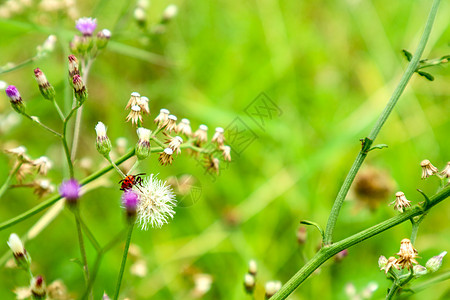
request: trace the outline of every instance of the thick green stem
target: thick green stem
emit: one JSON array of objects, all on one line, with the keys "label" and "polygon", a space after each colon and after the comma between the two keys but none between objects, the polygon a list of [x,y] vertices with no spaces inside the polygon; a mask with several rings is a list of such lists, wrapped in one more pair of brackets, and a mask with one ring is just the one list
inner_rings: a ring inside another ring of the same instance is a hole
[{"label": "thick green stem", "polygon": [[118,299],[122,280],[128,254],[129,246],[130,246],[131,238],[134,227],[135,222],[134,221],[129,223],[129,230],[127,236],[126,242],[123,254],[121,266],[116,286],[115,297],[114,295],[114,300]]},{"label": "thick green stem", "polygon": [[[433,4],[426,23],[424,31],[416,51],[400,81],[374,127],[367,138],[372,142],[375,140],[384,124],[392,111],[412,76],[417,69],[420,60],[431,32],[432,26],[439,6],[440,0],[434,0]],[[364,160],[367,155],[367,151],[363,147],[354,162],[334,202],[328,221],[325,233],[325,245],[328,245],[332,243],[333,233],[339,213],[346,196],[355,177]]]},{"label": "thick green stem", "polygon": [[[382,222],[335,243],[324,247],[293,276],[271,299],[272,300],[286,299],[289,295],[321,265],[327,260],[339,252],[387,230],[414,217],[427,213],[418,205],[417,205],[403,213]],[[441,202],[450,196],[450,186],[447,187],[430,198],[430,203],[429,208],[433,207]]]},{"label": "thick green stem", "polygon": [[11,181],[22,165],[24,163],[19,160],[19,161],[16,162],[16,165],[14,169],[10,173],[2,186],[1,185],[0,192],[0,198],[2,197],[5,192],[10,186]]}]

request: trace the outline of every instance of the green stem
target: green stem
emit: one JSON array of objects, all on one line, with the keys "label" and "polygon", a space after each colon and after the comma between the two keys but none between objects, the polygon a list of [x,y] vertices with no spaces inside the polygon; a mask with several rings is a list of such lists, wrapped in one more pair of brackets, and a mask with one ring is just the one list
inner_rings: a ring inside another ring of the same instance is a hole
[{"label": "green stem", "polygon": [[86,286],[88,285],[89,279],[89,270],[87,262],[87,258],[85,249],[83,236],[81,226],[80,216],[79,211],[79,207],[77,206],[72,208],[72,211],[74,214],[75,219],[77,228],[77,232],[79,241],[80,251],[82,259],[84,274]]},{"label": "green stem", "polygon": [[17,161],[16,163],[16,167],[10,173],[7,178],[3,185],[1,186],[0,191],[0,198],[2,197],[5,192],[10,186],[11,181],[22,165],[24,163],[21,161]]},{"label": "green stem", "polygon": [[[34,215],[51,206],[62,198],[59,194],[58,194],[56,194],[51,197],[45,201],[27,211],[23,213],[0,224],[0,231],[1,231],[18,223]],[[89,183],[103,175],[113,169],[112,165],[109,165],[90,175],[81,180],[80,183],[81,185],[85,185]],[[115,165],[119,165],[134,155],[134,148],[120,158],[115,161]],[[160,147],[154,150],[156,152],[160,151]]]},{"label": "green stem", "polygon": [[81,225],[81,226],[87,237],[90,241],[98,253],[102,250],[100,245],[96,239],[93,234],[85,223],[81,217],[81,215],[78,215],[78,219]]},{"label": "green stem", "polygon": [[131,174],[134,169],[137,168],[140,163],[140,161],[138,158],[136,161],[130,169],[128,170],[127,175]]},{"label": "green stem", "polygon": [[[433,4],[431,9],[420,41],[416,51],[400,81],[374,127],[367,138],[373,142],[375,140],[384,124],[392,111],[412,76],[417,69],[420,60],[431,32],[432,26],[439,6],[440,0],[434,0]],[[329,245],[332,243],[333,233],[339,213],[346,196],[355,177],[364,160],[367,155],[367,151],[363,148],[357,156],[335,200],[330,214],[325,232],[325,245]]]},{"label": "green stem", "polygon": [[426,215],[424,212],[416,222],[413,218],[411,219],[412,227],[410,240],[412,244],[415,244],[415,242],[417,235],[420,224],[422,222]]},{"label": "green stem", "polygon": [[412,280],[414,276],[414,272],[412,268],[411,268],[409,276],[404,280],[395,279],[386,297],[386,300],[394,299],[394,298],[398,291],[410,281]]},{"label": "green stem", "polygon": [[[291,293],[319,267],[327,260],[339,252],[387,230],[416,216],[422,215],[424,212],[422,208],[418,205],[405,212],[355,234],[340,241],[336,242],[331,245],[322,247],[311,260],[306,263],[271,299],[272,300],[286,299]],[[450,185],[430,198],[430,208],[438,204],[450,196]]]},{"label": "green stem", "polygon": [[413,288],[412,289],[413,292],[416,293],[425,289],[433,285],[442,281],[449,280],[450,278],[450,271],[448,271],[444,273],[431,279],[419,284],[415,284]]},{"label": "green stem", "polygon": [[106,157],[105,157],[115,169],[122,177],[123,178],[127,177],[126,176],[118,166],[114,163],[109,155]]},{"label": "green stem", "polygon": [[60,117],[63,122],[65,121],[65,117],[62,111],[54,98],[53,97],[52,102]]},{"label": "green stem", "polygon": [[61,134],[50,128],[44,124],[39,121],[36,117],[32,117],[26,113],[22,113],[22,115],[23,115],[32,121],[37,124],[44,129],[56,136],[61,138],[62,136]]},{"label": "green stem", "polygon": [[123,254],[121,266],[117,282],[114,300],[117,300],[119,296],[120,288],[126,263],[129,248],[131,240],[131,238],[135,222],[133,220],[129,225],[129,230],[127,236],[126,242]]}]

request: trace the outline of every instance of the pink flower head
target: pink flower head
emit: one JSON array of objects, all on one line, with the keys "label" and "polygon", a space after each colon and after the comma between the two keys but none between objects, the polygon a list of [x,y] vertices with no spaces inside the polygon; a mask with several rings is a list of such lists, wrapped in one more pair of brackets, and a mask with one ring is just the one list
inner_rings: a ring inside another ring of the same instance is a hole
[{"label": "pink flower head", "polygon": [[11,85],[7,87],[5,91],[7,95],[12,103],[17,103],[22,101],[21,95],[20,94],[16,87],[12,85]]},{"label": "pink flower head", "polygon": [[127,190],[123,193],[122,198],[122,204],[123,206],[126,210],[128,215],[131,216],[135,215],[139,201],[139,197],[136,193],[131,190]]},{"label": "pink flower head", "polygon": [[84,17],[85,18],[81,18],[76,21],[76,29],[78,29],[83,35],[84,36],[92,36],[92,35],[96,28],[97,24],[97,23],[96,19]]},{"label": "pink flower head", "polygon": [[74,203],[78,200],[81,186],[76,180],[72,178],[72,179],[65,181],[60,185],[59,190],[60,196],[66,198],[70,203]]}]

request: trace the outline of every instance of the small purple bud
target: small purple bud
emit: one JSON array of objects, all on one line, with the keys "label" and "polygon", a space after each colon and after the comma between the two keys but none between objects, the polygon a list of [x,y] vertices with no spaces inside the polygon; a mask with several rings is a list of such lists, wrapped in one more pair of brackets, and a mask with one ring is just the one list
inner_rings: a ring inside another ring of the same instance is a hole
[{"label": "small purple bud", "polygon": [[7,87],[5,91],[7,95],[12,103],[22,102],[22,99],[20,94],[16,87],[12,85],[11,85]]},{"label": "small purple bud", "polygon": [[92,36],[92,35],[96,28],[97,24],[97,23],[96,19],[95,19],[84,17],[85,18],[81,18],[76,21],[76,29],[78,29],[83,35],[84,36]]},{"label": "small purple bud", "polygon": [[79,197],[80,188],[81,188],[80,184],[74,179],[70,179],[70,180],[65,181],[60,185],[59,192],[61,196],[62,197],[66,198],[66,199],[69,203],[74,204],[76,203]]},{"label": "small purple bud", "polygon": [[128,190],[123,193],[122,198],[122,204],[125,209],[126,209],[127,213],[128,216],[131,217],[135,216],[137,208],[139,201],[139,197],[136,193],[131,190]]},{"label": "small purple bud", "polygon": [[343,260],[348,254],[348,250],[346,249],[345,249],[341,251],[334,256],[336,257],[334,257],[336,262],[339,262]]}]

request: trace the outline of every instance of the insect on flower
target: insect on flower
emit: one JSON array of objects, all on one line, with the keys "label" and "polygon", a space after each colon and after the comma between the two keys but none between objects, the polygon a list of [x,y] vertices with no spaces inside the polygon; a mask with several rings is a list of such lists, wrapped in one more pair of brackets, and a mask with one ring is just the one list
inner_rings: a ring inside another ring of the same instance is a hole
[{"label": "insect on flower", "polygon": [[145,175],[145,173],[139,173],[141,174],[132,175],[128,175],[123,179],[118,182],[121,183],[121,187],[120,190],[125,191],[131,189],[132,189],[133,186],[137,186],[138,185],[142,186],[142,180],[141,175]]}]

